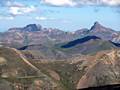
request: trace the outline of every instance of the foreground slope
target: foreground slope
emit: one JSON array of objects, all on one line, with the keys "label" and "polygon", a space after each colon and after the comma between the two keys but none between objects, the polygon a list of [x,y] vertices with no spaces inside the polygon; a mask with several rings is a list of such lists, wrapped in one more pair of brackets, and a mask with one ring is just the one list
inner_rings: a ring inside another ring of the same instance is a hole
[{"label": "foreground slope", "polygon": [[109,85],[120,84],[120,51],[114,50],[109,51],[111,52],[106,52],[98,53],[95,59],[92,62],[90,66],[89,64],[89,69],[87,71],[80,79],[77,85],[77,89],[91,87]]},{"label": "foreground slope", "polygon": [[58,60],[36,59],[38,60],[30,59],[26,58],[23,53],[27,53],[22,51],[22,52],[12,48],[7,48],[3,47],[1,48],[0,49],[0,89],[3,90],[38,90],[73,90],[86,88],[91,87],[95,87],[107,85],[120,84],[120,54],[119,56],[120,51],[119,49],[115,49],[98,52],[97,54],[91,55],[84,55],[78,54],[80,55],[75,55],[69,58]]},{"label": "foreground slope", "polygon": [[32,90],[30,89],[34,90],[38,89],[41,90],[39,89],[46,90],[63,90],[62,87],[53,80],[52,79],[52,78],[45,74],[40,71],[40,69],[35,66],[30,62],[29,62],[23,54],[19,51],[15,49],[6,47],[0,47],[0,89],[3,90]]},{"label": "foreground slope", "polygon": [[[68,59],[59,61],[38,61],[40,60],[34,61],[29,61],[32,63],[40,69],[47,74],[51,76],[50,71],[54,74],[54,73],[57,74],[55,77],[53,76],[53,78],[59,80],[59,81],[66,89],[64,90],[73,90],[86,88],[91,87],[97,87],[101,86],[108,85],[120,84],[120,64],[119,66],[120,61],[120,57],[119,53],[120,51],[115,49],[116,50],[110,50],[98,52],[97,54],[91,56],[89,55],[78,55]],[[45,68],[42,68],[43,67]]]}]

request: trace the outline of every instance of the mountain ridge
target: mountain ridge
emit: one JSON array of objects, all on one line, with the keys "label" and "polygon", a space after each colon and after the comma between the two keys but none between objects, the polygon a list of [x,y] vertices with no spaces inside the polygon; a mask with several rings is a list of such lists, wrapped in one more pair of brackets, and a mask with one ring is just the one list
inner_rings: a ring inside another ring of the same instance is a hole
[{"label": "mountain ridge", "polygon": [[86,42],[90,40],[94,40],[99,39],[101,38],[94,36],[87,36],[82,38],[69,42],[67,42],[69,43],[60,47],[65,48],[69,48],[78,44],[81,44]]}]

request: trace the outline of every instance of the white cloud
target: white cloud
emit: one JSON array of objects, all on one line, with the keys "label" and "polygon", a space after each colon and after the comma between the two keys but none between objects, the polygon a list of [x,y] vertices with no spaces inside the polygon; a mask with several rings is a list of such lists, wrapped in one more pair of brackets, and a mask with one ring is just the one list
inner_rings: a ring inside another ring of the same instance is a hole
[{"label": "white cloud", "polygon": [[18,15],[26,14],[32,12],[36,11],[36,8],[33,6],[28,6],[30,7],[24,6],[13,6],[9,7],[9,12],[10,14],[15,16]]},{"label": "white cloud", "polygon": [[76,2],[74,2],[71,0],[43,0],[44,3],[53,5],[58,6],[62,6],[67,5],[68,6],[72,6],[76,5]]},{"label": "white cloud", "polygon": [[9,16],[0,16],[0,20],[13,20],[14,18],[15,17]]},{"label": "white cloud", "polygon": [[36,16],[35,19],[38,20],[43,20],[41,21],[50,20],[57,20],[54,18],[42,16]]},{"label": "white cloud", "polygon": [[5,1],[4,0],[4,5],[7,9],[7,12],[11,15],[16,16],[17,15],[21,15],[25,14],[36,11],[37,9],[35,6],[31,5],[32,6],[28,5],[28,6],[20,2],[9,0]]},{"label": "white cloud", "polygon": [[113,6],[120,5],[120,0],[102,0],[102,1],[104,4]]},{"label": "white cloud", "polygon": [[47,20],[49,18],[45,17],[42,17],[38,16],[34,18],[37,20]]},{"label": "white cloud", "polygon": [[74,6],[87,5],[101,5],[114,6],[119,6],[120,4],[120,0],[43,0],[44,3],[47,4],[55,6]]},{"label": "white cloud", "polygon": [[19,7],[23,7],[24,5],[23,4],[19,2],[15,2],[14,0],[14,2],[8,1],[6,1],[5,5],[8,7],[14,6]]}]

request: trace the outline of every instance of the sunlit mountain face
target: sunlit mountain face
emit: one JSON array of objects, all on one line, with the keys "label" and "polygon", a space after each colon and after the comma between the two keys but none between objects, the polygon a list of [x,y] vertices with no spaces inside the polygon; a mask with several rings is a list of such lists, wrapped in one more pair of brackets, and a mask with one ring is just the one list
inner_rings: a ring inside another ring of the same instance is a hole
[{"label": "sunlit mountain face", "polygon": [[120,18],[120,0],[0,0],[0,90],[88,90],[109,90],[120,90]]}]

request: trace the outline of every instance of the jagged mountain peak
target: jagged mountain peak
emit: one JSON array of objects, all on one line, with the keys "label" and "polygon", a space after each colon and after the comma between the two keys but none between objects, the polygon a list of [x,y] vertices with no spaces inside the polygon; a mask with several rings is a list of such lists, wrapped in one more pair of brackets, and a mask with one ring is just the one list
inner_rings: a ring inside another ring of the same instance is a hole
[{"label": "jagged mountain peak", "polygon": [[102,25],[97,21],[93,23],[95,24],[93,25]]},{"label": "jagged mountain peak", "polygon": [[27,25],[27,26],[23,28],[23,30],[28,31],[40,31],[41,30],[41,26],[36,24],[31,24]]},{"label": "jagged mountain peak", "polygon": [[97,30],[103,28],[103,26],[97,21],[96,21],[93,26],[92,26],[90,30]]},{"label": "jagged mountain peak", "polygon": [[14,31],[26,31],[30,32],[39,31],[42,29],[42,26],[38,24],[39,25],[35,24],[29,24],[24,27],[17,27],[11,28],[8,30],[9,32]]}]

